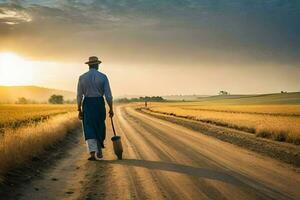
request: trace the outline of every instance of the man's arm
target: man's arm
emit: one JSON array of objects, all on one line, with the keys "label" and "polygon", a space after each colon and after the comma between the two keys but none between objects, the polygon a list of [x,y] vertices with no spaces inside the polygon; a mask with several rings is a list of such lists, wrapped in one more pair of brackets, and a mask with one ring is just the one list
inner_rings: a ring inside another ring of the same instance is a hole
[{"label": "man's arm", "polygon": [[82,105],[83,93],[83,89],[81,84],[80,77],[78,82],[77,89],[77,102],[79,115],[79,119],[82,119],[82,107],[81,109]]},{"label": "man's arm", "polygon": [[114,114],[113,109],[113,99],[110,86],[108,78],[106,76],[106,78],[104,86],[104,92],[105,98],[109,106],[110,111],[109,112],[110,117],[113,117]]}]

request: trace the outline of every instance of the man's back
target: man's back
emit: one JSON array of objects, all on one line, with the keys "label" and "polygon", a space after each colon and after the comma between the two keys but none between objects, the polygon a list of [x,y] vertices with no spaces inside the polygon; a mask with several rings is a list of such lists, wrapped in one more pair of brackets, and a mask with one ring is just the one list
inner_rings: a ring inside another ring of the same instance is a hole
[{"label": "man's back", "polygon": [[86,97],[97,97],[102,96],[104,95],[107,101],[112,101],[112,96],[110,87],[108,79],[106,75],[102,73],[95,69],[90,69],[89,71],[80,76],[78,84],[78,93],[77,100],[81,102],[83,96]]}]

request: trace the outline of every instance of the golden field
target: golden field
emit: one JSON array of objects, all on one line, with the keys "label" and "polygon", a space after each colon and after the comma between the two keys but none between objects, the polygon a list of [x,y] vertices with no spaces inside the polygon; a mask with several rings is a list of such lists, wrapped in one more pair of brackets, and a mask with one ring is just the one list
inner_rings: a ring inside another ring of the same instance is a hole
[{"label": "golden field", "polygon": [[45,149],[63,138],[71,130],[75,128],[80,124],[75,111],[77,106],[71,105],[0,105],[0,123],[2,127],[2,133],[0,133],[0,181],[1,183],[1,178],[7,171],[19,166],[36,156],[40,155]]},{"label": "golden field", "polygon": [[0,104],[0,132],[4,130],[6,128],[17,128],[21,126],[25,125],[42,121],[47,119],[52,116],[69,112],[76,111],[76,106],[74,105],[60,105],[38,104],[26,105],[4,104]]},{"label": "golden field", "polygon": [[300,105],[237,105],[207,104],[209,103],[204,104],[200,102],[183,102],[181,103],[152,103],[149,107],[150,110],[156,112],[191,119],[220,126],[222,126],[256,134],[256,136],[272,139],[278,141],[283,141],[296,144],[300,144]]}]

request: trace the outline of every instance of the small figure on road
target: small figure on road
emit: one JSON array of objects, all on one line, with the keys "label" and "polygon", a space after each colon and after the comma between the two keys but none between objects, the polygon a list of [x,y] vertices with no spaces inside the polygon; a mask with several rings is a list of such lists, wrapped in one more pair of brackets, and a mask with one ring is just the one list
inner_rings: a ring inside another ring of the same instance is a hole
[{"label": "small figure on road", "polygon": [[101,61],[95,56],[89,57],[89,61],[85,62],[89,67],[89,71],[80,76],[79,78],[77,90],[77,101],[79,114],[79,118],[83,123],[83,127],[84,135],[88,150],[90,154],[89,160],[95,160],[99,159],[103,157],[102,152],[102,148],[104,148],[104,141],[106,137],[106,128],[105,124],[106,114],[105,102],[103,96],[105,96],[106,101],[109,106],[109,117],[113,117],[114,114],[113,109],[113,99],[110,87],[109,81],[106,75],[98,71]]}]

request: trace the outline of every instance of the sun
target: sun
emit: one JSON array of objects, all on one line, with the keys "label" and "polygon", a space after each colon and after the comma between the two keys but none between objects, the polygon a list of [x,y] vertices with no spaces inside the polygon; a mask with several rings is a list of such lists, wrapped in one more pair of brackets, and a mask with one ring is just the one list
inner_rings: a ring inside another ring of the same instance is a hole
[{"label": "sun", "polygon": [[32,83],[33,79],[33,71],[32,62],[28,61],[14,53],[10,52],[0,52],[0,85],[5,85],[9,86],[16,85],[28,85]]}]

